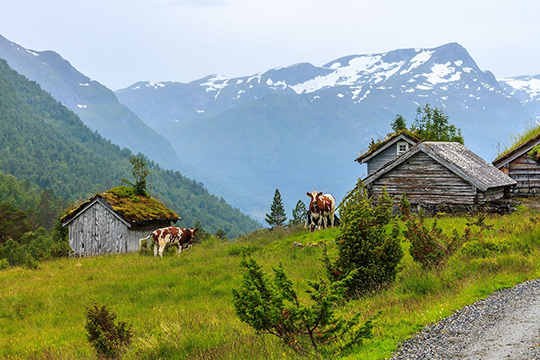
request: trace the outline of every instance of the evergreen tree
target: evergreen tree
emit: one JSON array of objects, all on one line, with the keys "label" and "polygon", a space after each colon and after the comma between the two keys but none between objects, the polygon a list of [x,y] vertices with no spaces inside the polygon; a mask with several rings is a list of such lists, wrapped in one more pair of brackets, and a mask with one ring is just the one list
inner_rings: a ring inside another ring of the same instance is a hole
[{"label": "evergreen tree", "polygon": [[132,166],[131,172],[134,179],[136,183],[132,183],[125,179],[122,179],[122,181],[132,186],[136,195],[144,196],[148,197],[148,185],[146,179],[150,173],[145,157],[141,154],[136,156],[131,154],[129,162]]},{"label": "evergreen tree", "polygon": [[368,195],[364,183],[359,179],[356,188],[349,192],[340,205],[341,225],[336,242],[339,253],[338,257],[334,263],[325,255],[325,261],[329,277],[333,281],[340,281],[348,278],[345,282],[348,296],[355,297],[371,292],[395,280],[398,270],[398,265],[404,255],[400,244],[399,233],[399,226],[392,216],[392,201],[384,189],[375,203]]},{"label": "evergreen tree", "polygon": [[429,141],[448,141],[464,143],[463,137],[461,133],[461,129],[452,124],[449,123],[449,117],[441,110],[437,108],[432,108],[428,103],[423,107],[418,107],[415,121],[411,127],[411,131],[417,134],[422,138]]},{"label": "evergreen tree", "polygon": [[402,115],[398,114],[395,119],[391,126],[395,134],[401,131],[406,130],[406,121]]},{"label": "evergreen tree", "polygon": [[280,193],[276,188],[275,193],[271,207],[271,211],[270,214],[265,214],[266,216],[265,220],[272,228],[276,227],[280,227],[284,225],[287,219],[286,214]]},{"label": "evergreen tree", "polygon": [[292,213],[293,217],[289,222],[289,226],[292,226],[304,223],[306,219],[307,214],[307,210],[305,204],[300,200],[298,200],[298,201],[295,208],[294,208]]}]

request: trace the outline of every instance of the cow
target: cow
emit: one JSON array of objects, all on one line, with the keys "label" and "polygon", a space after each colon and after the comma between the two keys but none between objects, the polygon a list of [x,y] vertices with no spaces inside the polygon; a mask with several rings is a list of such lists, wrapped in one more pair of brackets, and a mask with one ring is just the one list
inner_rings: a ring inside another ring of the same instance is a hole
[{"label": "cow", "polygon": [[[319,217],[320,217],[318,213],[316,213],[312,215],[311,211],[308,211],[306,215],[306,222],[305,220],[304,228],[309,228],[309,231],[312,232],[314,231],[318,224]],[[340,227],[340,221],[337,215],[335,213],[334,215],[334,226]],[[326,216],[329,217],[330,215]]]},{"label": "cow", "polygon": [[326,228],[327,226],[327,216],[330,220],[331,227],[334,227],[335,205],[335,200],[333,196],[329,194],[324,194],[321,192],[312,191],[311,193],[307,192],[307,196],[311,198],[309,209],[312,218],[318,219],[318,223],[319,229]]},{"label": "cow", "polygon": [[140,246],[142,246],[142,241],[152,238],[150,244],[154,244],[154,256],[157,257],[159,247],[159,256],[163,258],[163,252],[167,244],[173,244],[177,246],[177,255],[179,256],[183,250],[187,250],[191,249],[195,235],[198,230],[193,228],[187,229],[175,227],[166,227],[154,231],[146,237],[139,240]]}]

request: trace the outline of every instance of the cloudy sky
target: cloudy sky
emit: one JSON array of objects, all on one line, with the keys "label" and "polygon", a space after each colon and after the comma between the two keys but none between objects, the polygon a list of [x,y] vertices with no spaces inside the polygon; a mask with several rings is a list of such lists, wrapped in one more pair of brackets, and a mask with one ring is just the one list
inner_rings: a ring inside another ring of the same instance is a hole
[{"label": "cloudy sky", "polygon": [[465,47],[483,70],[491,70],[498,78],[540,74],[540,27],[538,23],[540,1],[534,0],[325,0],[28,0],[0,0],[0,35],[27,48],[40,51],[55,50],[81,72],[114,90],[126,87],[138,81],[174,81],[189,82],[211,74],[220,74],[230,77],[250,75],[276,67],[307,61],[318,66],[345,55],[379,53],[402,48],[430,48],[456,41]]}]

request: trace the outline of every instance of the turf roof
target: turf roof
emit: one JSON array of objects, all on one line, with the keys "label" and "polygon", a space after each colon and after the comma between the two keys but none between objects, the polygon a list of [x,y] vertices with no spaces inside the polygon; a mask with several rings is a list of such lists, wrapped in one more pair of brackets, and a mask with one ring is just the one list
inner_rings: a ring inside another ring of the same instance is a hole
[{"label": "turf roof", "polygon": [[160,201],[154,198],[137,195],[134,194],[133,189],[125,186],[120,186],[109,190],[103,193],[99,193],[75,208],[62,217],[61,222],[65,223],[73,218],[86,208],[86,206],[99,197],[126,221],[132,224],[147,223],[157,221],[170,221],[174,222],[181,218],[173,211],[164,206]]}]

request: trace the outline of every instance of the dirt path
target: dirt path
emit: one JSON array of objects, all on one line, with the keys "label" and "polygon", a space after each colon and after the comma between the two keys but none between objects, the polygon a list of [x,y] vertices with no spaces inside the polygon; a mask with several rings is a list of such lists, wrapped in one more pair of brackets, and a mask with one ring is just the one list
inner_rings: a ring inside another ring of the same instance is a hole
[{"label": "dirt path", "polygon": [[428,326],[413,338],[405,342],[400,349],[394,356],[395,359],[427,359],[512,360],[516,359],[525,360],[540,359],[540,279],[538,279],[496,292],[489,297],[468,306],[436,324]]}]

